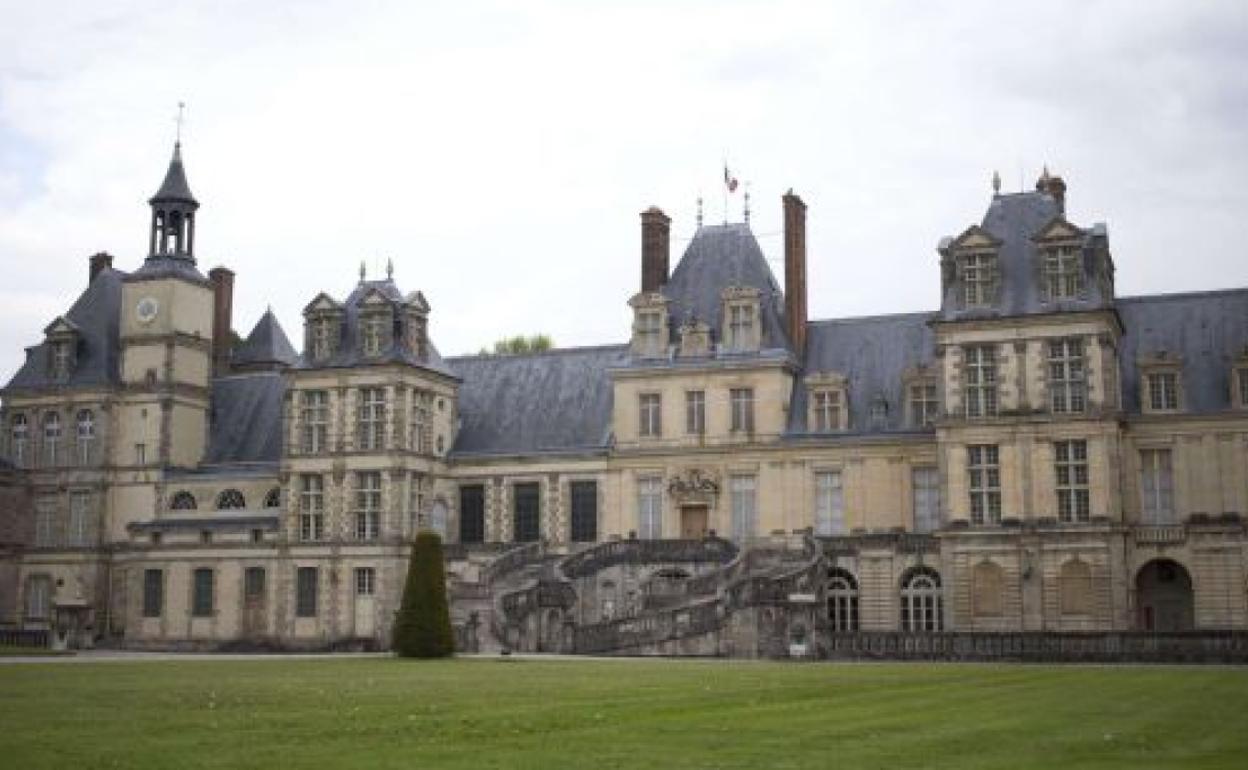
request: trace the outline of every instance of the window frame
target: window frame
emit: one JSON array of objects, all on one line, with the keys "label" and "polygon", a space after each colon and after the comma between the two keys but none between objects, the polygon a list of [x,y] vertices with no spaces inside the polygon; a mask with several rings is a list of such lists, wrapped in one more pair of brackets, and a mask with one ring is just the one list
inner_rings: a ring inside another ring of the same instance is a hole
[{"label": "window frame", "polygon": [[1085,439],[1067,439],[1053,442],[1053,449],[1055,480],[1055,492],[1058,520],[1063,523],[1088,523],[1091,517],[1090,502],[1090,465],[1088,443]]},{"label": "window frame", "polygon": [[1065,337],[1047,340],[1046,369],[1050,412],[1054,414],[1084,414],[1087,409],[1086,355],[1084,341],[1077,337]]},{"label": "window frame", "polygon": [[303,434],[301,438],[301,449],[304,454],[318,454],[326,452],[329,448],[328,434],[329,424],[329,391],[324,389],[304,390],[300,395],[300,414],[303,427]]},{"label": "window frame", "polygon": [[730,406],[730,431],[734,433],[743,433],[751,436],[755,431],[755,400],[753,387],[730,388],[729,398]]},{"label": "window frame", "polygon": [[164,609],[164,570],[159,568],[145,568],[143,574],[142,617],[149,619],[162,617]]},{"label": "window frame", "polygon": [[977,250],[961,253],[957,258],[961,287],[960,297],[964,308],[979,308],[990,307],[996,303],[996,297],[998,258],[996,251]]},{"label": "window frame", "polygon": [[306,473],[300,475],[299,518],[298,523],[298,538],[300,542],[318,542],[325,539],[325,479],[323,474]]},{"label": "window frame", "polygon": [[815,534],[823,536],[842,536],[849,533],[845,515],[843,474],[840,468],[816,469],[814,478],[815,496]]},{"label": "window frame", "polygon": [[[459,486],[459,543],[483,543],[486,539],[486,515],[485,484],[465,484]],[[473,502],[473,510],[470,511],[468,502],[471,497],[477,497]]]},{"label": "window frame", "polygon": [[596,480],[581,479],[569,481],[569,541],[576,543],[592,543],[598,540],[598,485]]},{"label": "window frame", "polygon": [[971,524],[975,526],[1000,526],[1002,513],[1000,446],[996,444],[975,444],[967,446],[968,495],[970,503],[969,516]]},{"label": "window frame", "polygon": [[832,633],[856,633],[860,627],[860,597],[858,581],[848,570],[837,567],[828,570],[826,592],[828,622]]},{"label": "window frame", "polygon": [[359,388],[358,393],[357,427],[358,447],[361,451],[380,451],[385,449],[386,391],[385,387],[367,386]]},{"label": "window frame", "polygon": [[968,419],[988,419],[998,416],[1000,407],[998,388],[997,353],[996,346],[992,344],[973,344],[964,346],[963,352],[964,411]]},{"label": "window frame", "polygon": [[902,582],[900,591],[901,631],[909,633],[927,633],[943,631],[943,589],[941,577],[935,570],[925,566],[913,568],[906,573]]},{"label": "window frame", "polygon": [[314,566],[296,566],[295,593],[295,618],[317,618],[319,609],[319,569]]},{"label": "window frame", "polygon": [[192,571],[191,617],[196,618],[205,618],[215,616],[215,572],[212,568],[198,567]]},{"label": "window frame", "polygon": [[542,540],[542,504],[541,483],[537,481],[517,481],[512,484],[512,541],[517,543],[536,542]]},{"label": "window frame", "polygon": [[757,490],[758,482],[757,475],[752,473],[732,473],[729,478],[729,493],[732,533],[732,539],[738,542],[745,542],[757,536],[758,519],[757,502]]},{"label": "window frame", "polygon": [[380,536],[383,487],[382,472],[374,470],[355,471],[353,482],[354,540],[368,542],[376,541]]},{"label": "window frame", "polygon": [[1176,495],[1174,465],[1174,454],[1171,447],[1140,447],[1139,454],[1140,523],[1146,526],[1165,526],[1177,524]]},{"label": "window frame", "polygon": [[1043,285],[1046,298],[1051,302],[1080,299],[1084,287],[1082,263],[1082,250],[1076,243],[1062,243],[1045,246],[1041,250]]},{"label": "window frame", "polygon": [[[941,507],[942,497],[938,466],[913,466],[911,470],[911,496],[913,527],[916,533],[929,533],[939,530],[942,524]],[[927,480],[923,484],[919,483],[920,478]]]},{"label": "window frame", "polygon": [[638,537],[642,539],[661,539],[663,535],[663,486],[661,477],[654,475],[645,475],[637,478],[638,514]]},{"label": "window frame", "polygon": [[686,390],[685,394],[686,410],[686,435],[704,436],[706,432],[705,407],[705,390]]},{"label": "window frame", "polygon": [[660,392],[647,391],[638,394],[638,437],[647,439],[660,438],[662,434],[662,398]]}]

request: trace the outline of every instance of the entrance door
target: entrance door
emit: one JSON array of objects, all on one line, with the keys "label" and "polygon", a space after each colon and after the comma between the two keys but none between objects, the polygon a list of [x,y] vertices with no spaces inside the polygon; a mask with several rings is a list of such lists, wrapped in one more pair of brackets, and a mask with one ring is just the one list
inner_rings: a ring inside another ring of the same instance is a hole
[{"label": "entrance door", "polygon": [[376,578],[375,569],[371,567],[361,567],[355,569],[354,615],[354,637],[358,639],[368,639],[375,637],[376,625],[375,600],[375,584]]},{"label": "entrance door", "polygon": [[699,539],[707,536],[708,526],[708,506],[683,506],[681,510],[681,538],[686,539]]},{"label": "entrance door", "polygon": [[253,638],[265,636],[267,629],[266,575],[264,567],[247,567],[244,573],[243,632],[244,636]]},{"label": "entrance door", "polygon": [[1155,560],[1145,565],[1136,576],[1137,617],[1140,630],[1151,631],[1184,631],[1194,628],[1194,605],[1191,579],[1186,569],[1181,565],[1171,560]]}]

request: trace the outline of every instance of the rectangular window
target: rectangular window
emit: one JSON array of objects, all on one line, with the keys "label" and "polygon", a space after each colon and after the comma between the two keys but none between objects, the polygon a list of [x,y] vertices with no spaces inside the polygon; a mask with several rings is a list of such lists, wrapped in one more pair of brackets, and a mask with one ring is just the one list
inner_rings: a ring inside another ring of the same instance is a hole
[{"label": "rectangular window", "polygon": [[639,435],[643,437],[661,437],[661,402],[660,395],[656,393],[645,393],[639,395]]},{"label": "rectangular window", "polygon": [[690,435],[703,435],[705,431],[705,391],[686,391],[686,433]]},{"label": "rectangular window", "polygon": [[35,502],[35,521],[34,546],[39,547],[51,547],[56,545],[55,529],[56,507],[56,499],[54,495],[42,495]]},{"label": "rectangular window", "polygon": [[198,568],[193,571],[193,582],[192,615],[196,617],[208,617],[213,615],[214,599],[214,574],[212,569],[204,568]]},{"label": "rectangular window", "polygon": [[1178,375],[1174,372],[1158,372],[1147,375],[1147,379],[1149,395],[1149,406],[1152,411],[1173,411],[1178,409]]},{"label": "rectangular window", "polygon": [[979,526],[999,524],[1001,519],[1001,504],[999,450],[998,445],[973,445],[967,447],[968,457],[969,488],[972,523]]},{"label": "rectangular window", "polygon": [[25,610],[26,620],[47,620],[50,614],[51,584],[51,578],[46,575],[35,575],[29,577],[26,585]]},{"label": "rectangular window", "polygon": [[638,478],[638,515],[639,537],[643,539],[658,539],[662,537],[662,486],[661,479],[657,477]]},{"label": "rectangular window", "polygon": [[730,492],[732,511],[733,538],[740,541],[756,536],[756,481],[753,475],[735,475],[730,478]]},{"label": "rectangular window", "polygon": [[362,318],[360,324],[363,352],[367,356],[376,356],[381,355],[385,337],[384,331],[387,320],[387,316],[379,314],[371,314]]},{"label": "rectangular window", "polygon": [[747,305],[734,305],[729,307],[729,349],[735,351],[743,351],[753,348],[754,314],[754,307]]},{"label": "rectangular window", "polygon": [[1147,449],[1140,452],[1141,466],[1141,479],[1142,523],[1149,525],[1166,525],[1175,523],[1174,488],[1171,449]]},{"label": "rectangular window", "polygon": [[156,618],[161,616],[163,612],[163,599],[164,579],[163,570],[157,569],[145,569],[144,573],[143,600],[143,616],[147,618]]},{"label": "rectangular window", "polygon": [[909,388],[910,412],[911,423],[915,427],[929,427],[933,425],[938,415],[939,406],[937,386],[935,382],[926,381],[911,384]]},{"label": "rectangular window", "polygon": [[375,568],[371,567],[358,567],[354,569],[355,587],[355,592],[357,596],[372,596],[375,594],[376,582],[376,577]]},{"label": "rectangular window", "polygon": [[1082,287],[1082,279],[1078,249],[1074,246],[1062,246],[1046,249],[1044,257],[1045,286],[1050,299],[1069,299],[1077,297]]},{"label": "rectangular window", "polygon": [[1048,358],[1049,384],[1051,411],[1056,414],[1069,413],[1082,413],[1085,408],[1085,374],[1082,341],[1076,338],[1050,340]]},{"label": "rectangular window", "polygon": [[28,419],[25,414],[17,414],[12,417],[10,426],[11,436],[11,457],[15,465],[20,468],[25,467],[27,461],[30,430]]},{"label": "rectangular window", "polygon": [[246,603],[254,606],[263,600],[266,589],[266,570],[262,567],[247,567],[244,572],[244,598]]},{"label": "rectangular window", "polygon": [[814,420],[814,431],[821,432],[837,431],[842,429],[841,412],[841,392],[834,390],[815,390],[812,395],[813,400],[812,405]]},{"label": "rectangular window", "polygon": [[384,437],[385,411],[385,391],[381,388],[362,388],[359,392],[360,399],[359,410],[359,448],[363,450],[376,450],[382,448]]},{"label": "rectangular window", "polygon": [[75,547],[82,547],[90,545],[91,535],[94,529],[92,524],[91,507],[91,496],[89,492],[81,491],[76,491],[70,493],[70,515],[68,537],[68,545]]},{"label": "rectangular window", "polygon": [[752,388],[735,388],[730,390],[731,416],[731,430],[736,432],[754,433],[754,392]]},{"label": "rectangular window", "polygon": [[318,360],[324,360],[332,355],[336,347],[334,318],[329,317],[314,318],[310,323],[313,357]]},{"label": "rectangular window", "polygon": [[296,617],[308,618],[317,616],[318,610],[318,570],[314,567],[298,567],[296,573]]},{"label": "rectangular window", "polygon": [[412,451],[422,455],[430,450],[427,438],[429,429],[429,411],[430,394],[422,392],[413,392],[414,402],[411,409],[411,418],[409,434],[409,446]]},{"label": "rectangular window", "polygon": [[381,485],[381,473],[376,471],[355,473],[356,490],[355,501],[355,536],[357,540],[375,540],[379,535],[382,490]]},{"label": "rectangular window", "polygon": [[138,443],[134,445],[135,465],[146,465],[146,447],[144,443]]},{"label": "rectangular window", "polygon": [[318,541],[324,539],[324,476],[313,474],[303,474],[301,478],[299,532],[299,539],[303,541]]},{"label": "rectangular window", "polygon": [[1236,370],[1238,387],[1238,394],[1239,406],[1244,407],[1248,407],[1248,367],[1243,367]]},{"label": "rectangular window", "polygon": [[914,526],[916,532],[925,533],[937,530],[940,526],[940,492],[938,472],[937,468],[926,467],[912,469],[912,483]]},{"label": "rectangular window", "polygon": [[1082,440],[1056,441],[1054,445],[1055,459],[1056,485],[1059,520],[1063,522],[1087,522],[1090,517],[1090,502],[1087,442]]},{"label": "rectangular window", "polygon": [[996,365],[993,346],[988,345],[967,346],[964,350],[965,363],[964,371],[966,402],[966,413],[969,418],[995,416],[997,412],[997,388]]},{"label": "rectangular window", "polygon": [[532,542],[540,539],[540,497],[539,484],[535,482],[518,483],[513,486],[513,541],[518,542]]},{"label": "rectangular window", "polygon": [[642,311],[637,314],[637,332],[639,348],[643,355],[650,356],[658,356],[662,354],[664,346],[662,336],[662,313],[653,311]]},{"label": "rectangular window", "polygon": [[597,485],[595,481],[575,481],[570,483],[571,511],[571,541],[576,542],[596,542],[597,536],[598,502]]},{"label": "rectangular window", "polygon": [[825,471],[816,473],[815,527],[817,535],[829,536],[846,534],[847,530],[844,513],[842,478],[840,471]]},{"label": "rectangular window", "polygon": [[485,508],[484,485],[468,485],[460,487],[459,492],[460,501],[459,542],[464,543],[480,543],[485,541]]},{"label": "rectangular window", "polygon": [[76,434],[77,438],[77,463],[81,466],[90,466],[95,458],[96,432],[94,414],[88,410],[83,410],[78,413]]},{"label": "rectangular window", "polygon": [[315,390],[302,392],[301,417],[303,428],[302,449],[304,453],[313,454],[328,451],[328,427],[329,423],[328,392],[323,390]]},{"label": "rectangular window", "polygon": [[57,342],[52,344],[52,371],[51,375],[53,380],[65,380],[69,378],[71,367],[71,348],[69,342]]},{"label": "rectangular window", "polygon": [[962,257],[962,273],[964,292],[964,306],[971,307],[989,305],[994,301],[995,265],[995,259],[993,254],[970,254]]}]

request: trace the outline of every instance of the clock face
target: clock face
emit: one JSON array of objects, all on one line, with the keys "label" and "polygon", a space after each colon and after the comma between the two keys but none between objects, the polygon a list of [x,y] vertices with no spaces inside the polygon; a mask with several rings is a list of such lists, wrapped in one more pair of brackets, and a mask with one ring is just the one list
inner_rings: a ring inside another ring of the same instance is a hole
[{"label": "clock face", "polygon": [[155,319],[159,311],[159,303],[154,297],[143,297],[138,302],[135,309],[136,318],[140,323],[147,324]]}]

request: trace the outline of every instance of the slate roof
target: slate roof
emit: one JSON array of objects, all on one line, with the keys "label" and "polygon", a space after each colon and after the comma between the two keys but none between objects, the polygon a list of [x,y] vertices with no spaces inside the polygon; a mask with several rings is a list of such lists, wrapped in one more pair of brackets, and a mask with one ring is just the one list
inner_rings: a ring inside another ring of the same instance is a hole
[{"label": "slate roof", "polygon": [[26,360],[7,385],[6,389],[95,386],[119,383],[119,328],[123,273],[110,267],[100,272],[65,315],[79,330],[76,363],[68,381],[54,382],[48,377],[48,351],[45,342],[28,348]]},{"label": "slate roof", "polygon": [[328,361],[319,361],[312,365],[302,358],[298,366],[305,368],[331,368],[361,366],[381,362],[398,362],[422,367],[452,377],[456,375],[443,359],[430,339],[427,360],[421,360],[402,344],[401,335],[395,334],[391,347],[379,357],[364,357],[360,351],[358,331],[360,309],[365,298],[375,289],[390,302],[396,312],[409,302],[423,302],[423,297],[416,292],[406,298],[391,279],[370,281],[361,281],[342,304],[344,315],[338,349]]},{"label": "slate roof", "polygon": [[193,258],[181,256],[162,255],[148,256],[139,268],[125,277],[127,281],[151,280],[161,278],[175,277],[205,285],[209,284],[208,279],[199,271]]},{"label": "slate roof", "polygon": [[1119,358],[1125,409],[1133,414],[1141,411],[1138,359],[1165,351],[1182,359],[1181,377],[1184,400],[1183,411],[1187,413],[1208,413],[1230,408],[1230,375],[1233,361],[1243,354],[1248,343],[1248,289],[1231,290],[1119,298],[1117,308],[1125,328]]},{"label": "slate roof", "polygon": [[233,365],[247,367],[274,366],[281,367],[293,366],[298,363],[299,357],[273,312],[270,308],[263,315],[245,340],[232,351],[231,361]]},{"label": "slate roof", "polygon": [[[798,435],[809,432],[808,417],[809,394],[804,375],[836,372],[847,379],[850,434],[909,429],[905,422],[903,378],[907,369],[933,363],[934,336],[929,324],[935,313],[910,313],[868,317],[814,321],[808,325],[805,373],[795,381],[788,426],[788,433]],[[871,425],[870,406],[881,395],[888,406],[884,425]]]},{"label": "slate roof", "polygon": [[460,429],[451,453],[459,455],[488,454],[528,454],[604,450],[609,445],[612,404],[612,388],[608,370],[626,363],[629,349],[624,345],[572,348],[528,355],[478,356],[448,359],[452,368],[462,379],[459,392]]},{"label": "slate roof", "polygon": [[669,317],[674,331],[692,314],[712,328],[712,341],[722,340],[722,291],[731,286],[755,287],[761,291],[762,348],[787,348],[789,344],[785,330],[783,311],[783,294],[754,235],[747,224],[735,223],[700,227],[661,292],[670,300]]},{"label": "slate roof", "polygon": [[1048,302],[1042,292],[1036,244],[1032,239],[1059,216],[1059,208],[1054,198],[1046,193],[1035,191],[1019,193],[995,195],[980,226],[1001,242],[998,254],[1001,285],[999,301],[994,307],[961,309],[957,296],[957,282],[951,282],[947,288],[942,305],[944,318],[948,320],[1019,315],[1101,308],[1111,305],[1112,298],[1102,296],[1099,283],[1092,275],[1090,254],[1099,239],[1106,238],[1104,225],[1084,229],[1084,296],[1078,299]]},{"label": "slate roof", "polygon": [[221,377],[213,381],[211,393],[211,418],[209,444],[204,463],[208,464],[278,462],[281,456],[282,442],[282,406],[285,393],[285,384],[282,374],[275,372],[258,372]]},{"label": "slate roof", "polygon": [[171,201],[192,203],[197,205],[194,197],[190,191],[180,152],[180,141],[174,145],[173,155],[165,177],[158,191],[148,202],[153,203]]}]

